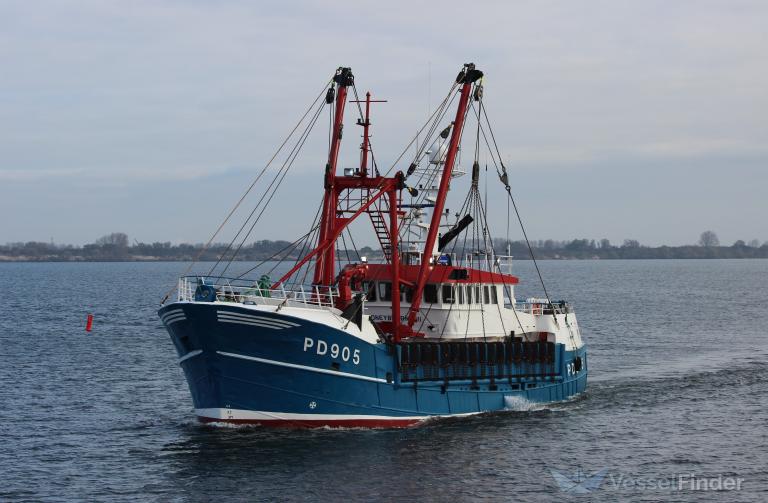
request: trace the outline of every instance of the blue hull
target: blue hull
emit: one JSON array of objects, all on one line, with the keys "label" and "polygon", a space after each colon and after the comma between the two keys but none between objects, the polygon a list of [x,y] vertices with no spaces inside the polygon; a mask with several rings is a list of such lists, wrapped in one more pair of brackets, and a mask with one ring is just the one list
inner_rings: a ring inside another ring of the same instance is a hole
[{"label": "blue hull", "polygon": [[257,311],[224,303],[173,303],[158,311],[172,338],[188,383],[198,417],[204,421],[296,426],[349,426],[382,427],[407,426],[431,417],[463,415],[503,410],[516,401],[543,402],[562,401],[584,391],[587,383],[586,347],[570,352],[561,344],[525,347],[515,350],[510,344],[504,357],[503,344],[491,349],[480,343],[468,347],[476,355],[452,364],[445,357],[420,349],[417,355],[407,348],[380,343],[372,344],[327,325],[272,312]]}]

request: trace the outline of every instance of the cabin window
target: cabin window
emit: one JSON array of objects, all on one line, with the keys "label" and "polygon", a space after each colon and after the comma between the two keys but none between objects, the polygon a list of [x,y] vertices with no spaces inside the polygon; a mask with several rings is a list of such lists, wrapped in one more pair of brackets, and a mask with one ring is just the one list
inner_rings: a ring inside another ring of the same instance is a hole
[{"label": "cabin window", "polygon": [[391,282],[378,282],[379,290],[379,296],[380,300],[385,301],[392,301],[392,287]]},{"label": "cabin window", "polygon": [[413,299],[413,295],[414,293],[412,288],[406,286],[401,288],[404,290],[405,298],[406,302],[412,303]]},{"label": "cabin window", "polygon": [[363,282],[363,289],[366,294],[366,301],[376,301],[376,290],[374,282]]},{"label": "cabin window", "polygon": [[458,300],[459,304],[464,304],[465,302],[464,290],[464,286],[462,285],[457,285],[458,293]]},{"label": "cabin window", "polygon": [[484,303],[486,304],[490,304],[490,299],[489,288],[488,286],[484,286],[483,288],[484,296]]},{"label": "cabin window", "polygon": [[481,294],[481,290],[480,286],[475,286],[475,297],[474,295],[475,301],[476,303],[481,304],[482,302]]},{"label": "cabin window", "polygon": [[452,304],[455,303],[454,293],[452,285],[442,285],[442,295],[443,303],[448,303]]},{"label": "cabin window", "polygon": [[472,292],[473,289],[472,286],[467,285],[466,288],[467,300],[467,304],[471,304],[473,303],[472,301],[473,297]]},{"label": "cabin window", "polygon": [[497,289],[494,285],[490,290],[492,303],[494,304],[498,304],[497,291]]},{"label": "cabin window", "polygon": [[434,284],[426,284],[424,288],[424,301],[428,303],[437,303],[438,301],[437,286]]}]

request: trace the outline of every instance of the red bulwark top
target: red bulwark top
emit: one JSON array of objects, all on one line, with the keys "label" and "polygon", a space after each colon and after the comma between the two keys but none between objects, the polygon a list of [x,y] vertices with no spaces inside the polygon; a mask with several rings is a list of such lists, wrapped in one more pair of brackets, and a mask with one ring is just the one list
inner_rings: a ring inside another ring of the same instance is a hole
[{"label": "red bulwark top", "polygon": [[[459,283],[509,284],[518,284],[518,277],[511,275],[468,268],[443,265],[435,265],[430,268],[427,278],[426,283]],[[368,264],[365,280],[392,280],[392,270],[390,264]],[[420,269],[420,265],[410,265],[400,264],[400,279],[406,283],[413,283],[417,280]]]}]

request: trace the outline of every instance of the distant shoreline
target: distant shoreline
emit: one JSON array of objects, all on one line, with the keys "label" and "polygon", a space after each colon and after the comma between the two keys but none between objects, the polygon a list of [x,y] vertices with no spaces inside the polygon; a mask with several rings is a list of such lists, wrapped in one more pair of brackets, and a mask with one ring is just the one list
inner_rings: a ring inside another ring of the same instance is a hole
[{"label": "distant shoreline", "polygon": [[[293,261],[306,254],[314,247],[305,241],[263,240],[247,243],[229,244],[213,243],[208,246],[201,244],[182,244],[174,245],[169,242],[142,243],[135,241],[131,246],[127,235],[123,233],[114,233],[98,239],[95,243],[78,246],[40,242],[10,243],[0,246],[0,262],[212,262],[220,260],[224,261],[253,262],[275,260]],[[536,259],[542,260],[691,259],[733,259],[768,258],[768,242],[761,244],[755,239],[748,244],[740,240],[729,246],[720,246],[714,233],[706,231],[698,245],[666,246],[651,247],[641,245],[637,240],[625,240],[621,246],[612,245],[607,239],[596,240],[578,239],[567,241],[544,240],[530,241]],[[480,248],[492,247],[497,255],[512,255],[515,260],[530,260],[529,244],[524,241],[507,241],[503,239],[495,239],[484,244],[469,246],[443,251],[460,258]],[[363,246],[355,249],[340,249],[337,253],[339,259],[348,262],[360,261],[363,256],[372,262],[384,262],[384,256],[378,247]]]},{"label": "distant shoreline", "polygon": [[[217,263],[216,259],[197,260],[181,258],[159,258],[155,259],[137,258],[99,259],[74,259],[16,258],[0,257],[0,263],[77,263],[188,263],[192,262],[201,263]],[[727,256],[723,257],[618,257],[610,258],[590,257],[586,258],[574,257],[535,257],[539,261],[611,261],[634,260],[733,260],[768,259],[768,256],[750,257]],[[275,262],[281,259],[246,259],[242,260],[238,259],[232,262],[242,263],[263,262]],[[384,256],[368,258],[371,263],[383,263]],[[522,261],[531,262],[531,257],[513,257],[513,261]],[[287,262],[296,261],[295,257],[281,260]]]}]

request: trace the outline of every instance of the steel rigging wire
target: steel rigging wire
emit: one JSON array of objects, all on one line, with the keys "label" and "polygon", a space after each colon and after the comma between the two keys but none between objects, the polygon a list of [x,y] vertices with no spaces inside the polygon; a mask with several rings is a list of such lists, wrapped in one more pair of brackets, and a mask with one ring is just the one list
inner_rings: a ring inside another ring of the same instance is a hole
[{"label": "steel rigging wire", "polygon": [[[557,326],[558,324],[556,314],[544,281],[524,225],[516,203],[511,193],[511,189],[508,178],[508,174],[502,160],[500,152],[486,111],[486,107],[480,106],[480,111],[474,110],[474,104],[471,105],[479,121],[481,120],[481,114],[484,117],[495,148],[499,163],[497,164],[484,129],[481,125],[481,132],[491,154],[491,159],[496,169],[498,177],[504,186],[519,223],[530,255],[533,262],[539,279],[549,306],[553,314]],[[500,271],[500,265],[497,265]],[[500,164],[501,170],[499,168]]]},{"label": "steel rigging wire", "polygon": [[[299,139],[278,171],[270,184],[266,189],[250,214],[221,257],[212,268],[208,275],[211,276],[213,272],[247,225],[261,205],[261,210],[253,222],[245,235],[220,274],[219,278],[223,277],[231,264],[263,215],[266,209],[271,201],[297,158],[300,151],[317,121],[322,111],[323,103],[305,129]],[[268,199],[263,200],[269,195]]]},{"label": "steel rigging wire", "polygon": [[[202,255],[210,246],[213,241],[228,222],[254,187],[274,161],[314,107],[318,100],[322,98],[326,91],[327,86],[334,80],[332,78],[323,84],[322,89],[318,95],[312,102],[302,116],[297,122],[267,163],[255,178],[212,235],[193,260],[181,275],[182,277],[187,275],[195,264],[199,261]],[[165,295],[159,304],[164,304],[173,292],[177,289],[178,285],[174,285]]]}]

